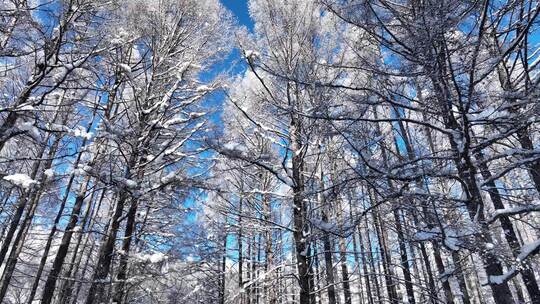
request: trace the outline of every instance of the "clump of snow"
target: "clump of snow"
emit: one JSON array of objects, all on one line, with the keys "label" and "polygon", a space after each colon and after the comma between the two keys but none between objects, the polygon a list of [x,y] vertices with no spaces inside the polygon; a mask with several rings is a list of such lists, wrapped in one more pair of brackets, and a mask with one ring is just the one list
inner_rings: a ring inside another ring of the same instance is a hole
[{"label": "clump of snow", "polygon": [[239,143],[231,142],[226,144],[222,147],[228,152],[242,154],[247,153],[247,148],[243,145]]},{"label": "clump of snow", "polygon": [[111,41],[110,41],[112,45],[119,46],[125,43],[125,42],[122,38],[118,37],[116,38],[111,39]]},{"label": "clump of snow", "polygon": [[530,255],[534,252],[540,250],[540,240],[537,240],[537,241],[523,245],[521,248],[521,252],[520,253],[516,259],[518,262],[522,262],[524,260]]},{"label": "clump of snow", "polygon": [[138,187],[138,183],[136,181],[129,179],[125,178],[121,178],[117,180],[119,182],[125,186],[126,188],[131,189],[136,189]]},{"label": "clump of snow", "polygon": [[46,170],[45,169],[44,173],[48,178],[52,178],[55,174],[54,170],[51,168],[50,168]]},{"label": "clump of snow", "polygon": [[147,254],[142,254],[140,253],[133,256],[134,258],[143,262],[153,263],[153,264],[162,262],[166,260],[167,260],[167,256],[164,254],[160,252],[153,252],[155,253]]},{"label": "clump of snow", "polygon": [[176,177],[176,172],[175,173],[174,171],[169,173],[160,179],[162,184],[167,184],[173,181]]},{"label": "clump of snow", "polygon": [[17,121],[16,126],[19,130],[28,132],[30,136],[34,138],[34,139],[38,139],[40,138],[40,134],[38,129],[34,126],[34,122],[28,121]]},{"label": "clump of snow", "polygon": [[125,64],[121,64],[123,63],[119,64],[118,63],[118,67],[124,72],[127,73],[131,73],[132,71],[131,67],[129,65]]},{"label": "clump of snow", "polygon": [[489,282],[492,284],[498,285],[502,284],[512,278],[517,272],[517,270],[516,269],[512,267],[510,270],[501,275],[494,276],[492,275],[489,276]]},{"label": "clump of snow", "polygon": [[72,130],[70,130],[70,134],[75,137],[78,137],[83,138],[89,140],[92,138],[93,134],[94,133],[88,132],[87,132],[85,128],[81,126],[78,126],[78,127]]},{"label": "clump of snow", "polygon": [[31,105],[27,105],[29,104],[21,106],[16,109],[18,111],[32,111],[36,109]]},{"label": "clump of snow", "polygon": [[196,90],[198,92],[205,92],[213,90],[208,86],[206,85],[201,85],[197,87]]},{"label": "clump of snow", "polygon": [[245,58],[249,60],[253,60],[259,57],[260,57],[260,53],[256,51],[252,50],[244,50]]},{"label": "clump of snow", "polygon": [[12,175],[4,176],[3,179],[10,182],[15,185],[22,187],[22,188],[27,189],[31,187],[32,185],[37,183],[38,182],[34,180],[29,177],[29,176],[25,174],[18,173]]}]

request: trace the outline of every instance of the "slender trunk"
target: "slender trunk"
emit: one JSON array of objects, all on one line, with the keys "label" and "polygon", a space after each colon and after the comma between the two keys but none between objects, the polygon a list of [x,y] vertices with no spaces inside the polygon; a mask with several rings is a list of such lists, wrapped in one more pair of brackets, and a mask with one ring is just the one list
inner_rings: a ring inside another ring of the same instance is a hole
[{"label": "slender trunk", "polygon": [[[323,228],[322,235],[324,254],[325,269],[326,279],[326,291],[328,299],[328,304],[336,304],[335,281],[333,267],[334,269],[333,260],[333,247],[330,238],[329,232]],[[324,176],[323,169],[321,164],[318,169],[318,182],[319,188],[317,196],[318,203],[318,207],[321,211],[321,219],[324,224],[328,224],[329,220],[328,215],[329,206],[326,206],[327,202],[325,201],[323,192],[324,190]],[[319,153],[323,153],[320,150]]]},{"label": "slender trunk", "polygon": [[[367,245],[369,256],[370,264],[370,268],[371,274],[373,278],[373,281],[375,285],[376,296],[377,298],[376,302],[383,302],[381,288],[380,289],[379,275],[378,277],[379,271],[377,270],[376,269],[374,252],[374,248],[376,248],[376,244],[372,242],[369,230],[368,220],[365,216],[366,232]],[[377,231],[374,232],[377,234]]]},{"label": "slender trunk", "polygon": [[396,232],[397,232],[400,254],[401,265],[405,282],[406,291],[407,293],[408,303],[415,303],[414,291],[412,283],[412,279],[409,262],[409,257],[407,251],[403,229],[398,211],[396,208],[393,208],[393,214],[396,225]]},{"label": "slender trunk", "polygon": [[[362,278],[362,273],[360,264],[360,256],[358,251],[357,242],[357,238],[356,233],[357,229],[355,229],[352,234],[352,242],[354,259],[357,278],[357,285],[358,291],[359,303],[362,304],[364,303],[363,293]],[[355,218],[355,215],[353,213],[353,209],[352,200],[349,199],[349,215],[351,219]],[[363,266],[365,266],[365,262],[363,258],[362,261]]]},{"label": "slender trunk", "polygon": [[8,140],[15,136],[18,133],[22,133],[20,132],[16,132],[16,130],[14,130],[16,122],[19,116],[17,112],[13,111],[11,111],[3,122],[0,126],[0,151],[2,151],[3,147],[4,147]]},{"label": "slender trunk", "polygon": [[223,246],[222,262],[221,267],[220,292],[219,290],[220,295],[219,300],[220,298],[220,304],[225,304],[226,296],[225,292],[226,290],[226,271],[227,251],[227,239],[228,235],[226,234],[225,234],[222,246]]},{"label": "slender trunk", "polygon": [[41,304],[50,304],[54,294],[56,283],[62,268],[69,249],[70,244],[74,229],[78,222],[80,214],[84,201],[90,177],[85,177],[85,180],[81,186],[73,207],[68,224],[66,226],[65,231],[56,255],[51,269],[47,277],[43,290]]},{"label": "slender trunk", "polygon": [[[316,287],[314,275],[313,274],[314,272],[312,259],[310,257],[309,272],[310,276],[309,277],[310,290],[312,290],[312,292],[310,294],[310,303],[312,304],[316,304],[316,294],[314,291],[315,285]],[[308,249],[308,256],[311,257],[313,256],[312,250],[312,246],[314,245],[310,245]]]},{"label": "slender trunk", "polygon": [[[29,209],[23,221],[20,225],[19,230],[14,240],[13,246],[4,268],[3,277],[0,287],[0,301],[2,301],[6,295],[8,287],[17,263],[18,258],[22,250],[24,242],[31,225],[40,201],[41,196],[45,190],[47,179],[48,181],[48,176],[43,173],[39,180],[39,185],[40,185],[30,200]],[[52,161],[56,153],[61,139],[60,137],[56,137],[49,150],[44,157],[48,160],[43,163],[43,168],[49,169],[52,165]],[[48,242],[52,241],[52,237],[49,237]]]},{"label": "slender trunk", "polygon": [[456,274],[456,279],[457,279],[460,290],[461,299],[464,304],[469,304],[471,303],[470,298],[468,291],[467,285],[466,284],[464,270],[463,272],[464,267],[462,266],[463,262],[461,258],[459,253],[455,251],[451,251],[451,256],[453,263],[453,269]]},{"label": "slender trunk", "polygon": [[[266,258],[265,268],[266,282],[264,283],[264,287],[265,303],[272,304],[276,304],[276,294],[274,286],[275,282],[275,276],[274,272],[272,268],[274,264],[273,240],[272,229],[270,225],[266,225],[265,238],[266,243],[265,246],[265,260]],[[265,197],[264,204],[264,215],[267,223],[271,220],[272,216],[272,210],[271,201],[269,197]]]},{"label": "slender trunk", "polygon": [[[482,177],[487,180],[486,185],[493,205],[496,210],[503,209],[505,208],[499,190],[492,179],[492,175],[489,169],[483,160],[484,158],[482,153],[477,153],[476,157],[480,164],[480,168]],[[532,265],[528,262],[524,261],[524,266],[520,271],[526,288],[529,294],[532,303],[540,303],[540,291],[533,271]],[[508,216],[501,216],[499,219],[504,236],[515,258],[517,258],[521,252],[521,247],[518,238],[511,221]]]},{"label": "slender trunk", "polygon": [[320,304],[322,300],[321,297],[322,295],[320,285],[321,280],[320,275],[320,265],[318,247],[318,242],[317,240],[313,240],[312,244],[313,248],[313,252],[315,269],[315,273],[316,285],[315,285],[317,292],[318,304]]},{"label": "slender trunk", "polygon": [[[344,304],[351,304],[352,302],[350,286],[350,282],[349,273],[347,262],[347,250],[346,239],[342,237],[339,237],[338,242],[339,247],[340,261],[342,277],[342,282],[344,298]],[[342,200],[338,198],[337,201],[338,206],[337,207],[337,221],[341,224],[342,228],[345,224],[343,220]],[[342,231],[343,234],[346,231]]]},{"label": "slender trunk", "polygon": [[435,243],[433,247],[434,252],[434,256],[435,262],[439,271],[440,281],[441,281],[445,296],[447,304],[454,304],[454,297],[451,288],[449,280],[449,276],[446,272],[446,271],[442,257],[442,253],[439,246]]},{"label": "slender trunk", "polygon": [[[446,129],[453,131],[447,135],[450,146],[455,155],[453,159],[459,177],[462,182],[461,186],[467,200],[466,206],[471,220],[479,224],[480,232],[475,236],[487,276],[498,276],[503,274],[503,268],[496,255],[489,251],[482,251],[486,243],[492,243],[491,231],[485,220],[484,209],[484,204],[477,181],[477,169],[474,165],[470,154],[471,138],[471,127],[467,111],[461,101],[456,105],[461,121],[457,122],[452,108],[455,97],[448,85],[448,77],[453,76],[452,67],[447,66],[449,55],[446,48],[441,45],[440,49],[435,49],[435,54],[426,54],[436,59],[436,65],[432,67],[426,67],[430,78],[436,100],[441,108],[441,115]],[[497,304],[508,304],[514,302],[510,289],[506,281],[499,284],[490,284],[494,299]],[[444,42],[445,37],[439,37],[439,41]]]},{"label": "slender trunk", "polygon": [[[368,265],[366,257],[366,251],[364,246],[364,242],[362,237],[362,233],[360,227],[358,227],[358,233],[360,249],[364,275],[366,283],[365,284],[368,301],[369,304],[373,304],[374,302],[373,296],[371,291],[370,274],[368,269]],[[369,250],[370,260],[370,264],[372,267],[371,271],[373,274],[373,257],[371,253],[371,249]],[[371,247],[369,239],[369,234],[368,237],[368,245],[370,249]],[[377,291],[378,289],[378,285],[376,289]]]},{"label": "slender trunk", "polygon": [[389,252],[387,248],[384,231],[381,226],[377,210],[372,211],[374,225],[377,232],[379,248],[379,251],[382,259],[382,263],[387,291],[390,302],[394,304],[398,304],[398,300],[397,293],[395,288],[394,279],[394,275],[391,267],[391,260]]},{"label": "slender trunk", "polygon": [[[99,304],[103,299],[107,283],[105,281],[109,273],[113,257],[114,245],[119,227],[121,215],[122,215],[124,206],[128,199],[128,194],[125,190],[121,190],[118,201],[116,203],[115,209],[112,217],[110,226],[106,235],[103,240],[99,251],[98,258],[92,279],[92,280],[85,303],[88,304],[93,304],[96,300]],[[43,304],[49,304],[48,302]]]},{"label": "slender trunk", "polygon": [[259,232],[258,236],[257,245],[257,264],[256,262],[257,267],[256,274],[257,274],[256,285],[256,291],[257,289],[256,298],[256,304],[260,304],[261,292],[261,284],[264,284],[264,281],[260,281],[260,276],[262,260],[262,240],[263,234]]},{"label": "slender trunk", "polygon": [[87,206],[84,217],[81,224],[81,231],[78,236],[77,240],[68,269],[65,274],[66,280],[64,280],[64,284],[60,293],[59,299],[59,303],[69,303],[73,289],[73,286],[76,280],[73,280],[78,272],[81,263],[84,255],[82,254],[89,240],[89,236],[87,234],[81,251],[80,246],[83,240],[84,231],[92,231],[95,221],[93,220],[101,208],[102,203],[105,197],[106,191],[102,189],[100,197],[94,210],[91,210],[92,205],[90,202]]},{"label": "slender trunk", "polygon": [[[22,190],[20,195],[18,201],[14,214],[12,216],[9,228],[3,240],[2,246],[0,250],[0,266],[3,263],[10,246],[11,242],[16,231],[19,226],[19,223],[21,219],[28,202],[32,200],[33,195],[35,195],[35,191],[29,190]],[[30,178],[35,180],[38,173],[39,168],[41,167],[41,161],[36,161],[33,165],[31,174]],[[46,145],[43,146],[38,154],[42,159],[45,155]]]},{"label": "slender trunk", "polygon": [[252,262],[253,264],[252,257],[252,239],[250,235],[248,233],[247,242],[247,266],[246,264],[247,274],[246,272],[247,279],[246,298],[246,303],[251,304],[252,294],[252,287],[251,283],[253,279],[252,268]]},{"label": "slender trunk", "polygon": [[[529,173],[538,193],[540,194],[540,160],[535,160],[537,161],[530,162],[528,166],[529,170],[528,169]],[[517,133],[518,139],[523,149],[531,151],[535,149],[527,128],[523,127],[518,130]]]},{"label": "slender trunk", "polygon": [[306,220],[307,216],[307,207],[304,202],[304,195],[303,164],[302,145],[300,137],[301,127],[294,113],[291,122],[291,151],[293,155],[292,160],[293,202],[293,224],[294,230],[293,234],[295,245],[298,276],[298,281],[300,289],[299,304],[310,304],[310,299],[312,290],[310,284],[310,276],[309,268],[311,263],[308,254],[310,245],[308,242],[309,235],[305,235],[307,226]]},{"label": "slender trunk", "polygon": [[[323,231],[323,242],[324,254],[325,266],[327,290],[328,304],[336,304],[335,283],[334,273],[333,268],[333,250],[328,231]],[[325,212],[323,212],[322,221],[326,223],[329,222]]]},{"label": "slender trunk", "polygon": [[252,237],[252,247],[250,259],[251,261],[251,292],[251,300],[250,298],[251,303],[256,304],[257,292],[257,267],[258,267],[257,263],[257,259],[258,245],[256,241],[256,233],[255,231]]},{"label": "slender trunk", "polygon": [[[426,248],[425,244],[421,243],[419,247],[423,262],[423,266],[424,266],[427,273],[427,277],[428,281],[430,298],[430,302],[435,303],[439,302],[438,294],[433,274],[429,257]],[[450,285],[444,286],[444,283],[442,288],[445,289],[445,296],[447,292],[451,292]],[[440,246],[437,244],[433,244],[433,247]],[[436,264],[438,269],[439,264]],[[444,272],[444,270],[441,271]]]},{"label": "slender trunk", "polygon": [[30,208],[27,213],[14,239],[12,247],[5,266],[3,271],[0,289],[0,302],[3,302],[7,292],[14,271],[16,266],[18,257],[22,251],[23,245],[29,229],[31,225],[31,222],[35,214],[40,196],[43,190],[41,188],[31,201]]},{"label": "slender trunk", "polygon": [[245,296],[244,297],[245,289],[244,291],[243,272],[243,264],[244,260],[243,253],[243,235],[242,216],[243,200],[242,196],[239,200],[239,206],[238,227],[239,227],[237,239],[238,247],[238,283],[240,291],[240,304],[243,304]]},{"label": "slender trunk", "polygon": [[[79,295],[83,286],[83,282],[78,281],[80,282],[75,282],[78,284],[77,285],[74,291],[72,299],[71,304],[75,304],[80,303],[79,299]],[[89,267],[91,260],[90,256],[88,256],[85,261],[81,272],[80,277],[84,278]],[[92,243],[88,251],[93,252],[95,247],[95,243]],[[82,250],[84,251],[85,248],[89,240],[88,236],[85,241],[85,245]]]},{"label": "slender trunk", "polygon": [[[72,174],[69,179],[57,214],[54,220],[51,230],[47,239],[37,272],[36,277],[33,283],[27,302],[28,304],[32,303],[36,293],[40,281],[41,275],[44,269],[47,260],[54,236],[64,211],[65,206],[70,194],[71,188],[73,184],[75,176]],[[74,164],[74,167],[77,167],[82,157],[82,153],[78,153],[77,158]],[[86,138],[82,144],[84,146],[86,142]],[[87,130],[89,131],[89,127]],[[86,190],[83,191],[86,192]]]},{"label": "slender trunk", "polygon": [[[10,187],[6,192],[2,192],[2,196],[0,199],[1,200],[3,201],[2,205],[0,208],[0,215],[6,214],[5,213],[6,207],[11,197],[14,187]],[[3,236],[3,233],[0,233],[0,237]]]},{"label": "slender trunk", "polygon": [[138,200],[134,198],[131,203],[127,216],[125,231],[123,240],[122,245],[122,255],[120,256],[117,277],[116,291],[113,297],[113,302],[120,304],[124,302],[125,290],[125,281],[127,280],[128,268],[128,262],[131,245],[133,237],[135,231],[136,219],[136,215],[138,207]]}]

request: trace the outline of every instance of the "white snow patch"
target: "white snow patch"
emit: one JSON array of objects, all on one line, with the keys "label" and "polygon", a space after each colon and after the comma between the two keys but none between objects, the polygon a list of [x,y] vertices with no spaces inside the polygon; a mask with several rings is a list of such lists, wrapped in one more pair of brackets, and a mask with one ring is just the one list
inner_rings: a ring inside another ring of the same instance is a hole
[{"label": "white snow patch", "polygon": [[54,170],[51,168],[50,168],[46,170],[45,169],[44,173],[48,178],[52,178],[55,174]]},{"label": "white snow patch", "polygon": [[74,129],[70,131],[70,134],[75,137],[78,137],[83,138],[89,140],[92,138],[93,134],[94,133],[88,132],[87,132],[85,128],[81,126],[79,126]]},{"label": "white snow patch", "polygon": [[3,179],[23,188],[26,189],[30,188],[32,185],[37,183],[38,182],[34,180],[29,177],[29,176],[25,174],[18,173],[12,175],[4,176]]},{"label": "white snow patch", "polygon": [[124,72],[127,73],[131,73],[132,71],[131,67],[129,65],[120,63],[119,65],[118,63],[118,67]]},{"label": "white snow patch", "polygon": [[155,252],[151,254],[140,254],[142,253],[136,254],[135,253],[134,258],[141,261],[145,262],[154,263],[158,263],[167,260],[167,256],[164,254],[159,252]]},{"label": "white snow patch", "polygon": [[257,58],[260,57],[260,53],[256,51],[252,50],[245,50],[244,55],[245,53],[245,58],[249,60],[252,60]]},{"label": "white snow patch", "polygon": [[535,251],[537,251],[540,247],[540,239],[536,241],[531,243],[526,244],[521,247],[521,251],[517,258],[515,259],[519,262],[521,262],[524,260]]},{"label": "white snow patch", "polygon": [[19,111],[32,111],[36,109],[31,105],[24,105],[22,106],[17,108],[16,110]]},{"label": "white snow patch", "polygon": [[39,130],[35,127],[33,122],[29,121],[24,122],[22,121],[17,121],[16,126],[19,130],[23,131],[27,131],[33,138],[39,140],[40,136]]}]

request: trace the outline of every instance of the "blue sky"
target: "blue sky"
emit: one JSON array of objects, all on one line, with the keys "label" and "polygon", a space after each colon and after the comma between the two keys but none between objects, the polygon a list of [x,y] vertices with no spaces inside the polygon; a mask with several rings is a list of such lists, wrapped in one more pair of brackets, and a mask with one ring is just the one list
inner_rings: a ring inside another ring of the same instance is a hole
[{"label": "blue sky", "polygon": [[236,17],[239,23],[246,26],[251,30],[253,27],[253,23],[249,15],[248,6],[248,0],[221,0],[221,1],[225,7],[232,11],[232,12]]}]

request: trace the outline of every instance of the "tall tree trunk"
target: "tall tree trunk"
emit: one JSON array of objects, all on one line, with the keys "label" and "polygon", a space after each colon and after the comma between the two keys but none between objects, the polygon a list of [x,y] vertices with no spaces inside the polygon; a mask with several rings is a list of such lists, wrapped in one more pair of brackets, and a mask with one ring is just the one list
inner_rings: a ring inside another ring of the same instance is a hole
[{"label": "tall tree trunk", "polygon": [[252,304],[252,286],[251,284],[253,280],[253,276],[252,267],[253,262],[252,258],[253,244],[251,235],[248,232],[247,239],[247,262],[248,260],[246,267],[247,271],[246,275],[247,279],[246,294],[246,300],[248,304]]},{"label": "tall tree trunk", "polygon": [[[359,302],[360,304],[364,304],[363,291],[362,277],[361,264],[365,267],[365,262],[363,257],[362,262],[361,262],[357,244],[357,236],[358,226],[356,226],[351,236],[352,238],[352,243],[355,266],[357,278],[357,283]],[[353,200],[349,199],[349,215],[352,221],[355,217],[355,213],[354,215],[352,201]],[[364,273],[365,275],[365,270]],[[366,288],[367,289],[370,287]]]},{"label": "tall tree trunk", "polygon": [[[64,210],[65,206],[70,194],[72,185],[74,181],[75,175],[72,174],[69,179],[59,208],[56,216],[53,222],[53,225],[49,233],[40,262],[38,268],[35,279],[31,288],[30,293],[28,297],[27,304],[31,304],[32,303],[38,288],[41,277],[43,271],[48,258],[53,239],[56,232],[62,216],[64,214]],[[78,153],[78,154],[73,167],[77,168],[82,156],[82,151]],[[87,139],[84,139],[82,145],[84,147],[86,143]],[[86,132],[90,131],[90,127],[88,127]],[[83,191],[86,192],[86,189]]]},{"label": "tall tree trunk", "polygon": [[[375,285],[375,289],[376,295],[377,300],[375,302],[379,302],[384,301],[382,297],[382,294],[379,281],[379,271],[376,270],[375,260],[374,253],[374,248],[376,248],[376,244],[372,242],[369,230],[368,219],[369,218],[365,217],[366,231],[366,237],[367,245],[369,256],[371,276],[373,277],[373,281]],[[374,234],[378,234],[377,230]]]},{"label": "tall tree trunk", "polygon": [[243,201],[243,197],[240,197],[239,201],[238,224],[239,229],[238,230],[237,240],[238,250],[238,286],[240,290],[240,304],[244,304],[245,300],[245,294],[243,278],[243,264],[244,260],[243,251],[243,227],[242,223]]},{"label": "tall tree trunk", "polygon": [[118,270],[117,275],[117,279],[116,290],[113,296],[113,302],[120,304],[124,303],[125,290],[125,281],[127,280],[128,270],[128,262],[131,246],[132,241],[135,230],[136,220],[136,216],[139,202],[137,198],[133,198],[129,209],[127,215],[126,225],[124,235],[122,242],[122,255],[120,256]]},{"label": "tall tree trunk", "polygon": [[66,226],[65,231],[58,249],[51,269],[47,277],[43,290],[41,304],[50,304],[54,294],[56,283],[59,276],[69,249],[70,244],[74,229],[78,222],[80,214],[86,194],[86,191],[91,177],[87,176],[81,185],[71,212],[69,221]]},{"label": "tall tree trunk", "polygon": [[[454,131],[448,137],[452,150],[455,154],[454,161],[459,177],[462,181],[462,189],[467,199],[466,207],[468,211],[471,221],[479,223],[480,230],[476,237],[476,241],[480,248],[485,248],[485,244],[493,243],[490,230],[485,218],[484,209],[484,204],[476,178],[477,174],[477,169],[473,164],[469,149],[471,142],[470,133],[470,123],[466,115],[462,115],[463,127],[457,122],[450,108],[448,108],[448,102],[452,100],[449,91],[442,82],[432,79],[435,93],[440,104],[445,106],[444,115],[444,120],[446,128]],[[503,275],[503,268],[501,264],[493,253],[489,251],[481,251],[480,256],[482,259],[486,273],[489,277]],[[499,284],[490,284],[494,299],[497,304],[509,304],[514,302],[510,289],[506,281]],[[443,52],[441,62],[446,62],[445,54]],[[438,75],[439,79],[444,79],[447,75]],[[457,143],[458,139],[462,144],[463,148]],[[443,71],[436,71],[437,74]],[[462,108],[461,113],[464,113]]]},{"label": "tall tree trunk", "polygon": [[[29,209],[24,219],[20,225],[19,230],[13,242],[13,245],[9,256],[6,263],[2,277],[2,281],[0,285],[0,302],[5,298],[8,287],[17,263],[18,258],[23,248],[23,244],[31,225],[42,195],[45,190],[46,184],[48,177],[46,174],[42,173],[39,182],[39,186],[30,200]],[[61,138],[57,136],[45,156],[46,161],[43,164],[44,171],[51,168],[54,157],[56,154]]]},{"label": "tall tree trunk", "polygon": [[[348,264],[347,255],[347,248],[346,239],[343,237],[338,237],[338,243],[339,249],[341,270],[344,301],[345,304],[351,304],[352,302],[349,272],[347,262]],[[338,197],[336,201],[337,203],[337,210],[336,214],[338,223],[340,223],[341,227],[344,227],[345,223],[343,220],[343,205],[342,200]],[[342,231],[343,234],[346,231]]]},{"label": "tall tree trunk", "polygon": [[220,283],[219,300],[220,304],[225,304],[226,296],[226,272],[227,250],[227,240],[228,236],[227,233],[225,233],[223,242],[222,247],[223,245],[222,261],[221,266]]},{"label": "tall tree trunk", "polygon": [[294,230],[293,235],[295,243],[296,257],[298,276],[298,281],[300,289],[299,304],[310,304],[311,294],[312,290],[310,284],[310,276],[309,268],[311,263],[308,254],[310,245],[308,242],[309,235],[304,235],[307,231],[307,207],[304,203],[304,179],[302,175],[304,170],[303,159],[303,149],[300,136],[301,128],[300,123],[293,113],[291,121],[291,149],[292,155],[293,207],[293,224]]},{"label": "tall tree trunk", "polygon": [[[97,300],[99,304],[104,299],[104,295],[107,283],[103,282],[109,274],[113,256],[114,246],[124,206],[128,199],[128,194],[125,190],[121,190],[118,201],[117,201],[113,215],[110,221],[110,226],[106,235],[105,235],[100,248],[97,261],[92,280],[85,303],[88,304],[92,304]],[[43,304],[49,304],[48,302]]]},{"label": "tall tree trunk", "polygon": [[[274,264],[273,237],[273,233],[271,225],[266,225],[265,238],[265,275],[266,277],[264,285],[264,296],[265,303],[272,304],[276,304],[277,300],[276,297],[275,278],[275,274],[272,268]],[[264,203],[264,216],[267,224],[272,220],[272,207],[270,198],[265,196]]]},{"label": "tall tree trunk", "polygon": [[[111,264],[113,258],[114,246],[124,207],[130,197],[130,195],[127,189],[121,188],[119,191],[119,196],[112,216],[110,221],[110,225],[106,235],[105,235],[100,248],[98,256],[98,260],[95,268],[91,283],[85,303],[88,304],[92,304],[96,301],[102,301],[103,299],[106,285],[104,281],[109,274]],[[131,176],[130,172],[131,168],[135,168],[137,163],[140,162],[138,152],[136,149],[131,155],[126,167],[126,170],[124,178],[129,179]],[[139,176],[139,173],[135,173],[134,176]]]},{"label": "tall tree trunk", "polygon": [[314,261],[315,269],[315,273],[314,271],[316,283],[314,286],[315,287],[317,291],[316,295],[319,301],[315,304],[321,304],[322,302],[322,294],[320,285],[321,281],[320,272],[320,265],[318,247],[318,242],[316,239],[312,241]]},{"label": "tall tree trunk", "polygon": [[[360,227],[358,227],[358,234],[359,240],[360,250],[362,261],[364,275],[366,283],[365,284],[368,301],[369,304],[373,304],[374,302],[373,296],[371,290],[371,282],[370,277],[374,274],[373,265],[373,257],[371,253],[371,243],[368,235],[368,244],[370,260],[369,266],[370,264],[372,268],[371,271],[372,274],[370,274],[370,270],[368,270],[368,263],[366,257],[366,251],[364,246],[364,242],[362,236],[362,232]],[[375,289],[378,290],[378,285]]]},{"label": "tall tree trunk", "polygon": [[[493,180],[491,172],[484,161],[483,153],[477,152],[476,157],[480,164],[481,176],[487,181],[486,184],[488,192],[494,207],[497,210],[504,209],[505,207],[498,189]],[[531,265],[528,261],[523,261],[524,265],[520,272],[532,303],[540,303],[540,291]],[[509,217],[505,215],[499,217],[499,221],[505,238],[515,258],[517,258],[521,252],[521,246],[511,221]]]},{"label": "tall tree trunk", "polygon": [[[32,200],[32,198],[35,194],[35,190],[22,190],[17,201],[17,205],[14,213],[12,216],[10,223],[9,228],[3,240],[2,246],[0,249],[0,266],[3,262],[9,249],[15,233],[18,227],[24,211],[27,206],[28,202]],[[41,161],[37,161],[32,165],[32,169],[30,177],[31,179],[35,180],[41,165]],[[37,154],[41,158],[45,158],[46,145],[44,145]]]},{"label": "tall tree trunk", "polygon": [[[323,233],[323,240],[324,256],[325,264],[326,282],[327,288],[326,286],[328,301],[329,304],[336,304],[335,281],[334,275],[333,254],[333,247],[331,242],[329,233],[325,230]],[[323,211],[322,221],[326,223],[328,222],[328,218],[325,211]]]},{"label": "tall tree trunk", "polygon": [[461,261],[461,258],[459,253],[455,251],[452,251],[451,256],[453,263],[454,271],[456,271],[456,278],[458,282],[458,284],[460,288],[460,292],[461,298],[464,304],[471,304],[470,297],[466,283],[464,271],[460,269],[464,269],[461,265],[463,264],[463,261]]},{"label": "tall tree trunk", "polygon": [[7,292],[9,285],[11,279],[16,266],[18,257],[23,249],[23,244],[25,240],[33,218],[35,214],[38,204],[39,199],[43,190],[44,189],[39,189],[32,199],[30,205],[29,209],[23,221],[20,226],[16,236],[15,236],[11,250],[5,265],[2,277],[0,288],[0,302],[3,302]]},{"label": "tall tree trunk", "polygon": [[410,269],[409,258],[405,242],[405,238],[401,221],[399,214],[399,211],[395,208],[393,208],[393,214],[396,225],[396,229],[400,251],[400,255],[401,265],[405,282],[406,291],[407,293],[408,303],[415,303],[414,291],[413,286],[412,278]]},{"label": "tall tree trunk", "polygon": [[[68,263],[69,267],[65,274],[65,279],[59,297],[59,303],[70,303],[70,299],[72,295],[74,286],[76,282],[74,279],[76,277],[84,255],[83,253],[90,239],[87,233],[83,243],[83,236],[85,235],[84,231],[92,231],[95,223],[94,219],[101,209],[102,203],[107,192],[106,190],[102,190],[96,206],[92,209],[92,204],[88,203],[81,225],[81,232],[78,236],[76,244],[70,262]],[[80,248],[82,242],[82,248]]]},{"label": "tall tree trunk", "polygon": [[446,271],[442,257],[442,253],[439,246],[434,245],[433,248],[434,252],[434,256],[435,262],[439,271],[440,280],[443,288],[447,304],[451,304],[455,303],[453,293],[452,293],[448,275]]},{"label": "tall tree trunk", "polygon": [[378,238],[379,250],[382,260],[382,264],[384,272],[385,282],[390,303],[397,304],[399,300],[397,294],[395,287],[394,280],[394,275],[392,269],[392,264],[390,255],[386,244],[386,240],[385,233],[382,227],[377,210],[373,210],[372,214],[373,218],[373,222],[376,230]]}]

